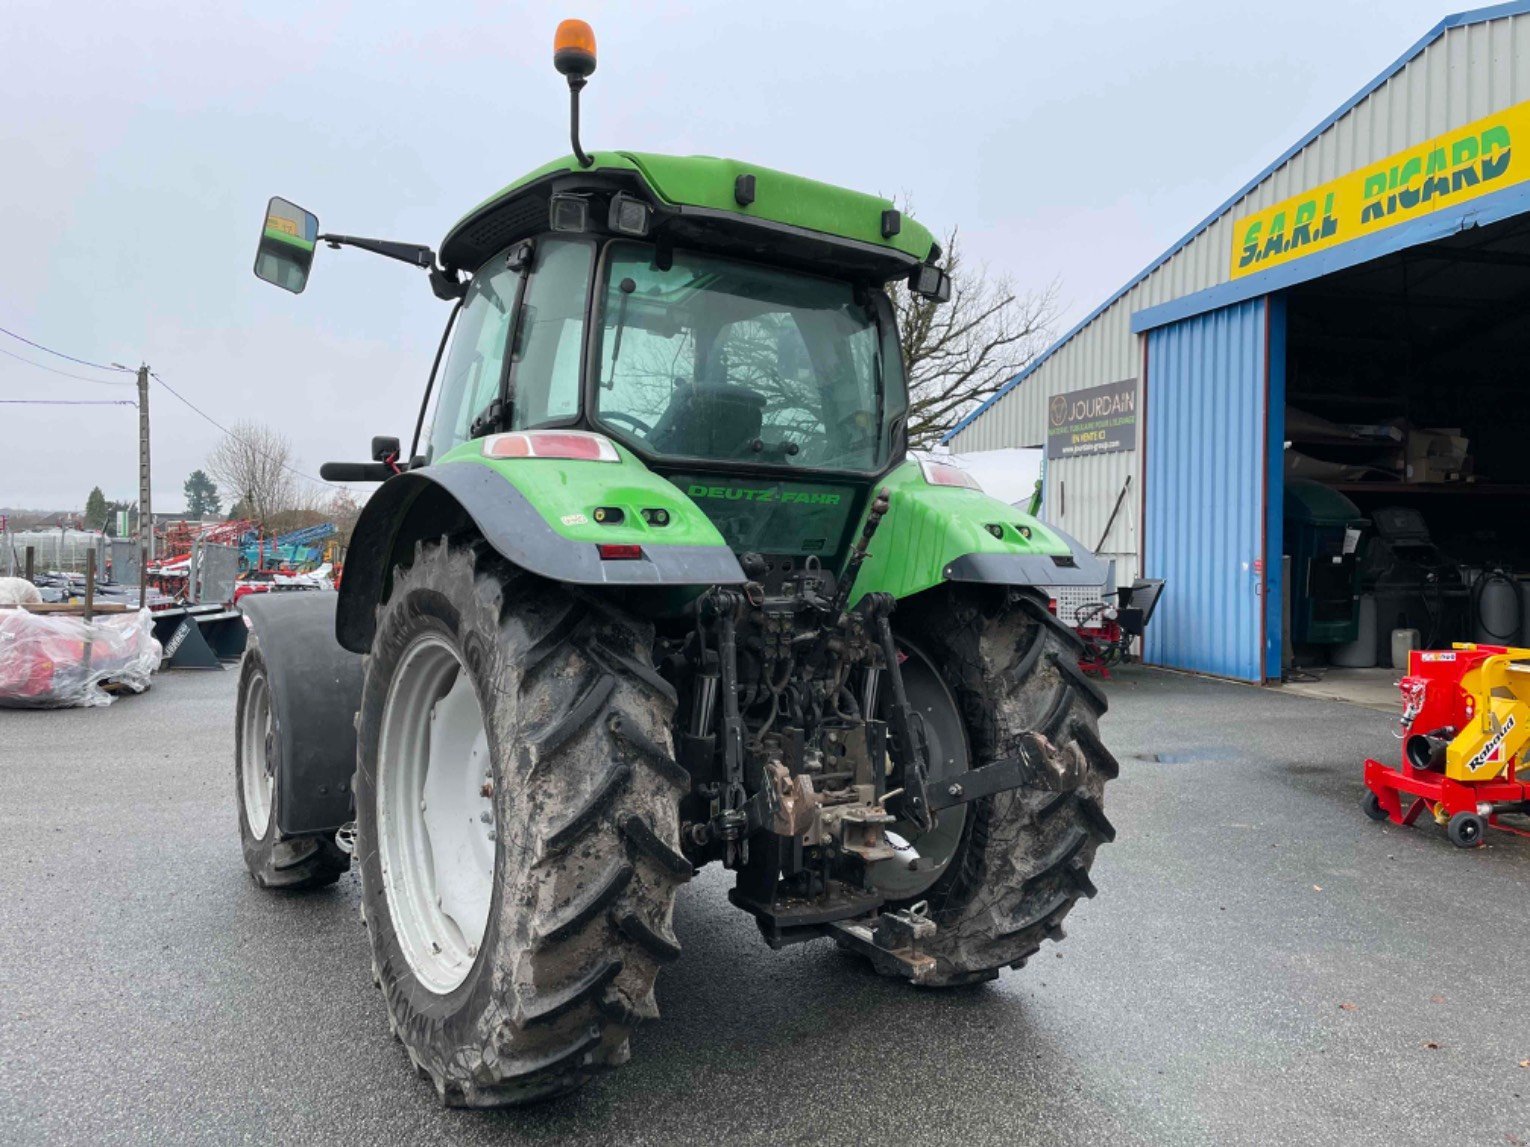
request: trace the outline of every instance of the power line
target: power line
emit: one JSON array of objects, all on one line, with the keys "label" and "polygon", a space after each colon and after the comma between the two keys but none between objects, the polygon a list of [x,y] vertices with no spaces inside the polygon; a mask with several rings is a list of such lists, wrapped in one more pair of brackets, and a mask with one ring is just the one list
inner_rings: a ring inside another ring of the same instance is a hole
[{"label": "power line", "polygon": [[69,355],[29,339],[4,328],[0,328],[0,333],[45,352],[78,364],[108,371],[115,371],[133,373],[131,369],[123,366],[102,364]]},{"label": "power line", "polygon": [[98,385],[121,386],[133,386],[132,382],[87,377],[60,370],[32,360],[0,347],[0,353],[18,361],[44,371],[63,377]]},{"label": "power line", "polygon": [[26,400],[10,399],[0,399],[0,404],[15,405],[104,405],[137,407],[137,402],[130,400],[44,400],[30,399]]},{"label": "power line", "polygon": [[160,376],[151,370],[150,375],[183,404],[226,435],[240,442],[248,448],[275,462],[283,469],[312,483],[339,489],[344,488],[310,475],[296,469],[230,430],[187,399],[172,387]]}]

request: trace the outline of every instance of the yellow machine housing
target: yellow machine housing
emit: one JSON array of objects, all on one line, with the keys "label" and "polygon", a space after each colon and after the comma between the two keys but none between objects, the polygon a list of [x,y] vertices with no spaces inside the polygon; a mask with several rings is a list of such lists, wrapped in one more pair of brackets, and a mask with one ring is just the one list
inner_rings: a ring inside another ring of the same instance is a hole
[{"label": "yellow machine housing", "polygon": [[[1509,647],[1466,672],[1459,685],[1471,697],[1470,717],[1446,749],[1444,775],[1453,780],[1478,783],[1502,777],[1530,738],[1530,649]],[[1473,645],[1456,645],[1457,649],[1472,649]]]}]

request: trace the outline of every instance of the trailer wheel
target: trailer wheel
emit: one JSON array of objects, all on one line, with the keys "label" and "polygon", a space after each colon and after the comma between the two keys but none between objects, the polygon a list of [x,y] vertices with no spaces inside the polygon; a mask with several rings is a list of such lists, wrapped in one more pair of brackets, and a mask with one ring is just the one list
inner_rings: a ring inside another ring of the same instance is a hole
[{"label": "trailer wheel", "polygon": [[1377,794],[1367,789],[1362,798],[1362,809],[1367,817],[1374,821],[1383,822],[1390,819],[1389,814],[1381,805]]},{"label": "trailer wheel", "polygon": [[1453,815],[1447,825],[1447,834],[1452,843],[1461,848],[1474,848],[1481,842],[1486,826],[1484,819],[1479,814],[1468,812],[1461,812]]},{"label": "trailer wheel", "polygon": [[365,922],[391,1026],[415,1066],[449,1106],[492,1107],[532,1101],[568,1091],[627,1059],[634,1023],[657,1015],[653,989],[659,966],[680,955],[670,927],[675,888],[692,870],[679,850],[678,800],[689,779],[672,760],[669,727],[676,695],[651,666],[652,628],[604,601],[516,570],[477,540],[455,545],[444,541],[417,547],[412,566],[396,568],[366,666],[358,728],[357,827]]},{"label": "trailer wheel", "polygon": [[349,868],[350,857],[336,845],[333,834],[285,837],[277,829],[277,810],[282,799],[277,764],[278,741],[274,734],[280,720],[279,707],[257,638],[252,634],[241,664],[236,710],[235,783],[241,842],[245,863],[254,881],[262,888],[305,889],[333,885]]},{"label": "trailer wheel", "polygon": [[[949,809],[961,818],[960,840],[951,852],[935,851],[939,877],[925,889],[898,880],[883,889],[893,907],[926,900],[939,930],[920,949],[937,960],[932,986],[953,986],[993,979],[1003,967],[1022,967],[1046,939],[1063,939],[1062,921],[1080,897],[1092,897],[1096,891],[1089,874],[1097,847],[1116,835],[1102,808],[1104,785],[1120,768],[1099,737],[1096,723],[1106,704],[1103,692],[1077,668],[1081,641],[1039,601],[1026,597],[982,596],[948,585],[903,605],[895,616],[895,627],[940,670],[946,695],[954,700],[958,725],[954,735],[929,738],[945,744],[942,754],[976,766],[1016,753],[1022,735],[1041,735],[1054,747],[1053,760],[1067,765],[1052,787],[1035,784]],[[911,672],[909,697],[939,698]],[[946,761],[931,761],[933,777],[952,767]],[[945,724],[926,714],[927,731],[936,732]]]}]

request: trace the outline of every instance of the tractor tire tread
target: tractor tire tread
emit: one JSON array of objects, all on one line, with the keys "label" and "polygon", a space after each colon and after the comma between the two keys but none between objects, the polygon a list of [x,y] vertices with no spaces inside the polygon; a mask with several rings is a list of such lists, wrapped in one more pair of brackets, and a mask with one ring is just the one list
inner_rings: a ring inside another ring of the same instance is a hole
[{"label": "tractor tire tread", "polygon": [[613,802],[632,776],[631,766],[624,762],[613,762],[595,783],[581,805],[555,828],[546,834],[543,841],[544,853],[560,852],[574,843]]},{"label": "tractor tire tread", "polygon": [[[680,952],[667,931],[680,878],[672,866],[642,859],[657,853],[636,847],[624,826],[640,820],[659,845],[679,855],[679,807],[669,740],[675,692],[654,686],[656,673],[645,669],[653,639],[652,625],[595,596],[535,577],[508,564],[479,539],[457,537],[419,545],[412,565],[396,568],[367,669],[358,742],[358,843],[367,929],[391,1025],[447,1106],[498,1107],[535,1102],[569,1092],[629,1059],[631,1029],[658,1014],[653,989],[660,965]],[[495,797],[500,837],[495,892],[479,958],[446,1009],[418,983],[391,937],[391,924],[376,855],[375,814],[368,812],[379,716],[389,669],[414,632],[421,612],[461,615],[460,629],[495,750]],[[634,936],[627,917],[646,922],[649,935]]]},{"label": "tractor tire tread", "polygon": [[627,715],[616,709],[606,718],[610,731],[618,743],[647,761],[662,776],[683,793],[689,793],[692,782],[691,776],[669,753],[640,731],[639,726]]},{"label": "tractor tire tread", "polygon": [[1102,742],[1096,729],[1088,725],[1076,726],[1075,732],[1080,745],[1089,760],[1091,767],[1108,780],[1116,779],[1120,772],[1120,765],[1117,759]]},{"label": "tractor tire tread", "polygon": [[521,1024],[525,1026],[547,1023],[596,996],[603,994],[606,987],[620,972],[623,966],[619,959],[611,958],[596,964],[584,976],[558,991],[544,993],[526,1004],[521,1013]]},{"label": "tractor tire tread", "polygon": [[634,813],[623,817],[620,826],[623,835],[630,844],[629,855],[639,854],[646,855],[677,880],[688,881],[694,874],[694,866],[680,851],[669,846],[639,814]]},{"label": "tractor tire tread", "polygon": [[624,857],[615,860],[596,878],[586,885],[582,894],[570,899],[559,911],[544,922],[535,935],[534,944],[539,947],[557,943],[580,929],[617,898],[633,878],[635,869]]},{"label": "tractor tire tread", "polygon": [[681,950],[678,943],[673,937],[657,929],[636,912],[628,911],[616,918],[616,925],[624,935],[647,950],[654,959],[664,963],[671,962],[679,957]]},{"label": "tractor tire tread", "polygon": [[1076,667],[1083,643],[1033,595],[948,584],[900,606],[896,617],[901,629],[942,671],[960,707],[973,760],[995,760],[1014,755],[1026,737],[1039,734],[1080,762],[1076,783],[1057,793],[1039,777],[1019,788],[971,802],[958,853],[939,880],[923,893],[938,932],[921,947],[937,961],[931,986],[955,986],[993,977],[999,969],[1025,965],[1045,941],[1063,939],[1062,921],[1078,901],[1097,894],[1090,872],[1098,846],[1113,839],[1116,832],[1104,814],[1103,791],[1120,767],[1100,741],[1096,725],[1105,708],[1103,692]]},{"label": "tractor tire tread", "polygon": [[1076,660],[1056,652],[1051,655],[1053,663],[1061,674],[1087,698],[1097,717],[1102,716],[1107,712],[1109,703],[1103,689],[1083,672]]}]

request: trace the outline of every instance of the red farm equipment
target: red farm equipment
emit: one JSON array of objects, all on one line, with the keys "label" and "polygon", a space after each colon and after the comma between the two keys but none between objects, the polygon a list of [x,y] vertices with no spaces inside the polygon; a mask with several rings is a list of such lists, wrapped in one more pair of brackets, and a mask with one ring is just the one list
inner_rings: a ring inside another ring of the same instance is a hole
[{"label": "red farm equipment", "polygon": [[1407,674],[1399,683],[1405,709],[1401,718],[1402,762],[1396,767],[1369,759],[1365,762],[1363,810],[1373,819],[1409,826],[1426,810],[1445,828],[1452,843],[1464,848],[1480,844],[1488,826],[1530,838],[1530,830],[1500,822],[1500,814],[1530,814],[1530,782],[1520,778],[1527,766],[1522,758],[1530,734],[1530,649],[1458,643],[1450,650],[1412,651]]}]

